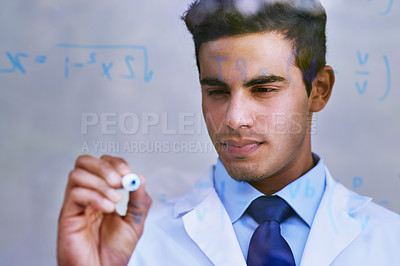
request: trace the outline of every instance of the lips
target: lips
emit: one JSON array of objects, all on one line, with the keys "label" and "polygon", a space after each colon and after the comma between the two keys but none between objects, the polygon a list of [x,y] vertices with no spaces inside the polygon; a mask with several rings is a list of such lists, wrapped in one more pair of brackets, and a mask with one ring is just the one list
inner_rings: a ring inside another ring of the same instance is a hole
[{"label": "lips", "polygon": [[235,157],[245,157],[256,151],[264,142],[259,141],[242,139],[243,140],[227,140],[221,141],[222,146],[224,151],[229,155]]}]

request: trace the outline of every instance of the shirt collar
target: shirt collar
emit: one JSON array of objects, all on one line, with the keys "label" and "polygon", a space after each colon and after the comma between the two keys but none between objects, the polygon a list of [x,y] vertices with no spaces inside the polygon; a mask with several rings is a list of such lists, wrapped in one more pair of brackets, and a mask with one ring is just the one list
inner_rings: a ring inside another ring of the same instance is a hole
[{"label": "shirt collar", "polygon": [[[325,169],[323,161],[318,155],[313,154],[314,160],[318,162],[311,170],[285,187],[281,190],[274,194],[279,196],[287,202],[298,215],[301,219],[305,221],[310,228],[325,189]],[[217,194],[224,205],[227,211],[232,223],[235,223],[243,214],[252,201],[263,194],[246,182],[240,182],[231,178],[219,158],[214,171],[214,184]]]}]

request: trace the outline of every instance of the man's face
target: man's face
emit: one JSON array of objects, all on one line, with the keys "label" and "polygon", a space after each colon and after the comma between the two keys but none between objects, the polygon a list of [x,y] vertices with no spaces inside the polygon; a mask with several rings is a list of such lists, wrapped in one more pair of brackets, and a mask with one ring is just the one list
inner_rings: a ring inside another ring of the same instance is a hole
[{"label": "man's face", "polygon": [[200,76],[202,88],[202,108],[209,133],[221,160],[231,177],[241,181],[255,181],[292,172],[289,170],[301,164],[300,160],[311,153],[310,137],[306,135],[308,122],[311,117],[307,94],[300,69],[295,66],[295,58],[293,48],[290,42],[284,39],[283,35],[273,32],[267,32],[220,38],[215,41],[204,43],[199,50]]}]

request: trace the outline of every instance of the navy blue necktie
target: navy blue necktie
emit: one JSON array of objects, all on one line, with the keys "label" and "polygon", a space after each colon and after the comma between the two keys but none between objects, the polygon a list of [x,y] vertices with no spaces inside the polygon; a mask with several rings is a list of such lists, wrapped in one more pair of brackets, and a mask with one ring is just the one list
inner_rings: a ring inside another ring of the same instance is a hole
[{"label": "navy blue necktie", "polygon": [[259,224],[252,236],[249,247],[247,261],[247,266],[295,266],[294,258],[291,250],[288,244],[282,236],[280,228],[280,223],[287,219],[293,212],[291,208],[282,198],[275,196],[263,196],[254,200],[247,209],[248,214]]}]

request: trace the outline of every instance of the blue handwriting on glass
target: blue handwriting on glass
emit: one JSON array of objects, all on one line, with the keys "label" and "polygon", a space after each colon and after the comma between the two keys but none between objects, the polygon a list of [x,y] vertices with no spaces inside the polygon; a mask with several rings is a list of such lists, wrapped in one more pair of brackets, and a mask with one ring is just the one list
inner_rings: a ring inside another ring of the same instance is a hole
[{"label": "blue handwriting on glass", "polygon": [[28,55],[25,53],[18,53],[14,55],[13,56],[10,52],[6,52],[6,54],[12,66],[10,68],[0,69],[0,73],[12,73],[18,70],[19,70],[20,73],[25,74],[26,74],[26,70],[25,69],[22,65],[20,59],[21,57],[26,58],[28,58]]},{"label": "blue handwriting on glass", "polygon": [[357,177],[353,177],[353,189],[356,189],[362,187],[363,183],[363,179],[361,177],[355,176]]},{"label": "blue handwriting on glass", "polygon": [[[370,74],[370,71],[365,71],[365,67],[368,62],[369,58],[369,53],[363,54],[359,51],[357,51],[357,56],[359,65],[362,70],[360,70],[356,71],[356,75],[359,77],[364,77],[361,82],[358,81],[355,83],[358,93],[362,95],[367,91],[368,82],[367,78]],[[389,60],[387,56],[383,55],[382,57],[386,72],[386,87],[385,91],[383,95],[379,100],[381,101],[385,100],[388,96],[391,89],[391,70]]]},{"label": "blue handwriting on glass", "polygon": [[[143,72],[143,81],[148,82],[152,79],[153,71],[149,69],[148,56],[147,48],[145,46],[131,45],[90,45],[68,44],[57,44],[57,48],[63,48],[71,50],[91,50],[88,55],[87,60],[75,62],[67,55],[64,60],[64,77],[67,79],[71,77],[73,69],[83,69],[97,63],[99,65],[100,75],[111,81],[116,74],[114,68],[115,65],[113,61],[104,62],[99,59],[99,52],[106,50],[125,50],[130,52],[124,56],[124,62],[123,62],[125,73],[120,73],[117,77],[124,79],[128,79],[132,80],[136,78],[133,66],[138,64],[142,64]],[[8,59],[10,66],[5,68],[0,68],[0,74],[5,73],[14,73],[27,74],[26,66],[25,68],[23,63],[28,63],[28,61],[31,57],[26,53],[12,53],[8,51],[5,54]],[[42,65],[48,62],[48,57],[44,55],[37,55],[36,57],[32,57],[34,62]],[[142,53],[144,63],[136,62],[134,57],[129,53],[134,51],[138,51]]]},{"label": "blue handwriting on glass", "polygon": [[[130,45],[91,45],[69,44],[57,44],[57,47],[62,48],[74,49],[97,50],[139,50],[143,52],[144,64],[144,81],[149,82],[153,75],[153,71],[149,70],[148,63],[148,55],[146,46]],[[135,74],[132,67],[132,64],[135,60],[133,56],[129,54],[125,56],[125,65],[127,70],[127,74],[120,74],[119,77],[126,79],[135,79]],[[102,74],[100,75],[105,77],[109,80],[112,80],[112,76],[111,71],[114,65],[114,62],[101,62]],[[71,61],[68,55],[65,59],[65,67],[64,74],[65,78],[69,78],[70,74]],[[89,56],[89,61],[86,62],[88,65],[97,63],[97,52],[91,52]],[[86,64],[79,62],[72,65],[77,68],[82,68]]]},{"label": "blue handwriting on glass", "polygon": [[[390,12],[392,8],[393,4],[393,0],[387,0],[388,2],[388,6],[387,4],[386,10],[380,13],[382,15],[388,15]],[[373,0],[368,0],[368,2],[370,2]],[[384,2],[385,1],[379,0],[380,1]]]}]

